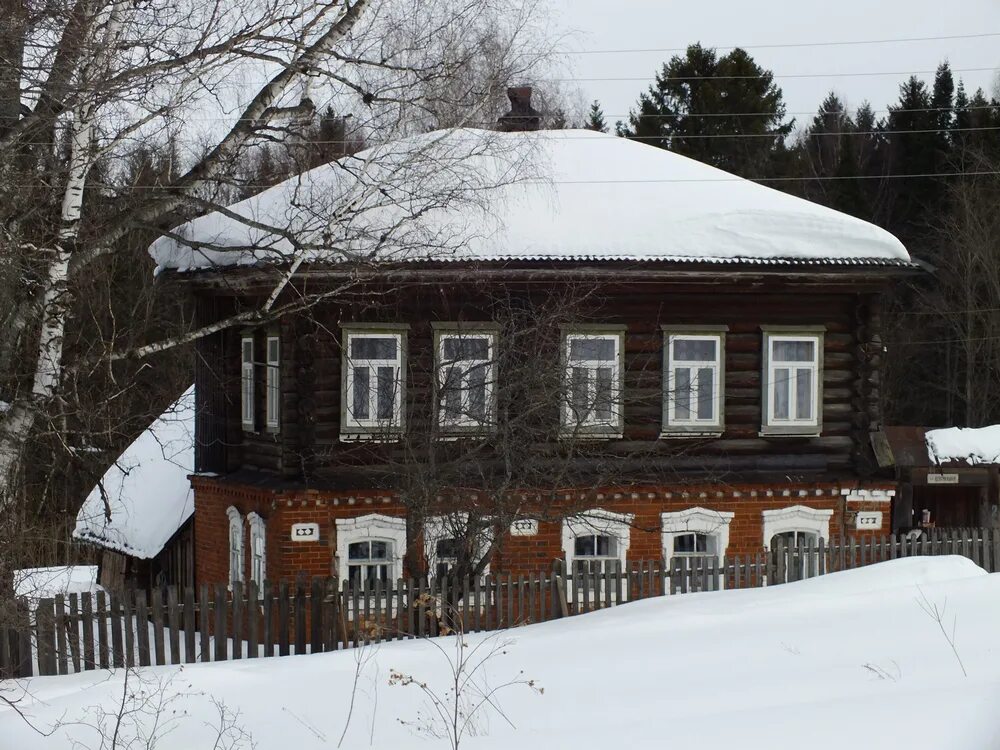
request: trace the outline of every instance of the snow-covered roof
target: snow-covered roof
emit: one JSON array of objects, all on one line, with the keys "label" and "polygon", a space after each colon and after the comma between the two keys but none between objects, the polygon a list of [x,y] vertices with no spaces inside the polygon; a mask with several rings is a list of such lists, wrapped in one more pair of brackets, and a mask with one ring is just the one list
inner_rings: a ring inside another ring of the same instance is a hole
[{"label": "snow-covered roof", "polygon": [[1000,425],[992,425],[980,428],[962,428],[958,427],[929,430],[925,436],[928,453],[932,461],[936,463],[959,462],[963,461],[971,465],[1000,463]]},{"label": "snow-covered roof", "polygon": [[436,260],[594,260],[875,264],[908,264],[910,255],[896,237],[870,223],[739,177],[669,151],[611,135],[585,130],[502,133],[464,128],[414,136],[360,152],[297,176],[225,210],[196,218],[156,241],[149,249],[159,269],[186,270],[284,260],[297,253],[306,261],[334,262],[359,255],[386,261]]},{"label": "snow-covered roof", "polygon": [[194,467],[194,389],[193,385],[142,433],[120,456],[86,498],[77,516],[74,537],[141,558],[154,558],[194,511],[193,494],[188,478]]}]

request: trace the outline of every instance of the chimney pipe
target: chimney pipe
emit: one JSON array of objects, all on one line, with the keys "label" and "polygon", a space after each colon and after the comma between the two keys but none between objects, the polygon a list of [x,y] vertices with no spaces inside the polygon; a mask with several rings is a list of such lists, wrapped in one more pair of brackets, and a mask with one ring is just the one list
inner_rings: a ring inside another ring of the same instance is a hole
[{"label": "chimney pipe", "polygon": [[503,132],[536,131],[540,129],[541,123],[541,113],[531,107],[532,86],[518,86],[508,88],[507,93],[511,106],[510,111],[498,119],[499,129]]}]

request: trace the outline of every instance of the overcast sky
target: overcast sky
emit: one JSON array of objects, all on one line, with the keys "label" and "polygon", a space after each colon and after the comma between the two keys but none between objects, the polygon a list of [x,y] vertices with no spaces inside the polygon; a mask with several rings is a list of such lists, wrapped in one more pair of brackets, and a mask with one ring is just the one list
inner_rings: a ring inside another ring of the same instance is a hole
[{"label": "overcast sky", "polygon": [[[575,51],[682,48],[696,41],[716,47],[744,46],[763,67],[774,70],[790,113],[813,113],[831,88],[839,92],[852,108],[867,98],[880,111],[897,98],[899,82],[909,74],[932,70],[946,58],[971,93],[978,85],[990,92],[996,69],[1000,69],[1000,0],[838,0],[834,3],[819,3],[814,0],[683,0],[553,0],[555,28],[573,32],[565,46]],[[577,81],[566,86],[578,86],[586,100],[600,99],[609,124],[625,117],[658,68],[674,51],[571,54],[567,76],[581,79],[604,78],[637,78],[632,81]],[[996,33],[994,37],[858,45],[769,48],[761,45],[790,44],[981,34]],[[897,75],[789,78],[785,76],[891,72]],[[809,115],[795,114],[797,123],[802,125]]]}]

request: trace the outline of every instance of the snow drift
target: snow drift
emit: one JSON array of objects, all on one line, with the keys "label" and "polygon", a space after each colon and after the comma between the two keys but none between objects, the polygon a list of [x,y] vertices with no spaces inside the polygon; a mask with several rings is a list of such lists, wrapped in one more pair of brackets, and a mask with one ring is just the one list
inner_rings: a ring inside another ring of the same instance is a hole
[{"label": "snow drift", "polygon": [[[762,589],[683,595],[641,601],[601,612],[507,631],[508,647],[485,665],[480,678],[492,686],[516,677],[535,680],[545,693],[514,687],[496,696],[509,722],[494,712],[462,746],[474,750],[517,747],[521,750],[631,746],[767,749],[801,744],[817,750],[864,746],[972,750],[1000,746],[1000,723],[995,708],[1000,697],[1000,650],[995,648],[995,623],[1000,614],[1000,575],[987,575],[966,558],[903,559],[810,581]],[[395,642],[362,651],[145,670],[173,699],[161,721],[161,750],[212,747],[216,697],[241,714],[238,721],[261,748],[293,747],[302,750],[336,747],[347,726],[342,747],[405,750],[446,746],[415,731],[411,724],[424,704],[416,687],[389,686],[390,670],[412,675],[443,691],[448,682],[450,637],[428,641]],[[113,711],[122,697],[122,673],[36,678],[19,708],[44,729],[59,720],[93,719],[95,705]],[[69,750],[71,738],[87,748],[99,745],[93,728],[70,722],[48,737],[39,735],[11,710],[0,711],[0,737],[21,750]],[[944,608],[947,627],[955,626],[955,647],[969,673],[966,677],[924,602]],[[144,732],[152,727],[152,716],[138,716]],[[477,634],[468,638],[471,647],[490,636]],[[352,718],[347,721],[352,692],[355,696]]]}]

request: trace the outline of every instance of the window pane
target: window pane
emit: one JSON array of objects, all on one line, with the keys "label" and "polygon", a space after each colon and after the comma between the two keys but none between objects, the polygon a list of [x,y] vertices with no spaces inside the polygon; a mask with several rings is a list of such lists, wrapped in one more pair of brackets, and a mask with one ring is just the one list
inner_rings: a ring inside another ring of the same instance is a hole
[{"label": "window pane", "polygon": [[253,355],[253,343],[252,339],[244,339],[242,342],[242,359],[244,362],[248,362],[252,361]]},{"label": "window pane", "polygon": [[575,556],[593,556],[595,553],[595,535],[576,536],[575,543]]},{"label": "window pane", "polygon": [[268,351],[267,356],[269,365],[279,362],[279,340],[275,338],[268,338],[267,343]]},{"label": "window pane", "polygon": [[379,367],[377,370],[377,418],[381,420],[387,420],[392,419],[394,412],[395,389],[396,385],[395,380],[395,367]]},{"label": "window pane", "polygon": [[785,362],[812,362],[814,358],[815,341],[788,341],[776,340],[772,342],[772,357],[774,361]]},{"label": "window pane", "polygon": [[369,367],[353,367],[353,388],[352,403],[353,417],[358,420],[370,418],[369,402],[370,382],[370,374]]},{"label": "window pane", "polygon": [[570,359],[575,360],[606,361],[613,361],[615,357],[615,340],[610,338],[603,339],[572,339],[570,343]]},{"label": "window pane", "polygon": [[354,560],[369,559],[369,542],[357,542],[349,544],[349,551],[348,556],[350,560]]},{"label": "window pane", "polygon": [[437,540],[436,549],[436,554],[438,558],[445,558],[454,559],[458,557],[459,543],[457,539],[451,538]]},{"label": "window pane", "polygon": [[449,337],[443,339],[443,357],[446,362],[461,360],[478,360],[483,361],[489,358],[487,337]]},{"label": "window pane", "polygon": [[589,404],[588,381],[589,371],[585,368],[576,367],[572,369],[571,378],[571,382],[570,405],[574,413],[574,418],[579,422],[585,420],[589,410],[588,408]]},{"label": "window pane", "polygon": [[370,544],[370,559],[377,560],[385,560],[389,559],[390,542],[384,541],[372,541]]},{"label": "window pane", "polygon": [[610,536],[596,536],[596,547],[598,556],[610,556],[612,553],[612,542]]},{"label": "window pane", "polygon": [[691,372],[690,368],[675,368],[674,373],[674,392],[672,396],[674,400],[675,415],[675,419],[680,420],[689,420],[692,416],[692,393]]},{"label": "window pane", "polygon": [[461,372],[460,368],[454,367],[447,367],[444,372],[442,388],[443,396],[443,406],[445,419],[450,420],[454,420],[459,418],[461,413]]},{"label": "window pane", "polygon": [[596,383],[596,387],[594,411],[597,419],[603,421],[611,421],[613,417],[613,377],[611,368],[603,367],[595,369]]},{"label": "window pane", "polygon": [[709,420],[713,419],[714,405],[714,371],[710,368],[699,368],[698,372],[697,391],[697,415],[699,419],[705,420]]},{"label": "window pane", "polygon": [[790,375],[790,370],[786,368],[779,368],[774,371],[774,412],[773,417],[776,419],[788,419],[790,415],[789,412],[790,385],[789,381]]},{"label": "window pane", "polygon": [[813,395],[813,374],[811,369],[801,368],[796,372],[796,419],[809,420],[813,419],[813,409],[812,405]]},{"label": "window pane", "polygon": [[712,340],[686,340],[682,339],[673,341],[673,358],[677,360],[690,361],[705,361],[714,362],[716,358],[716,341]]},{"label": "window pane", "polygon": [[351,337],[350,355],[352,359],[372,359],[395,360],[397,356],[397,339],[393,337],[356,337]]},{"label": "window pane", "polygon": [[471,369],[467,376],[468,404],[468,417],[481,422],[486,420],[486,384],[487,368],[483,366],[478,366]]}]

